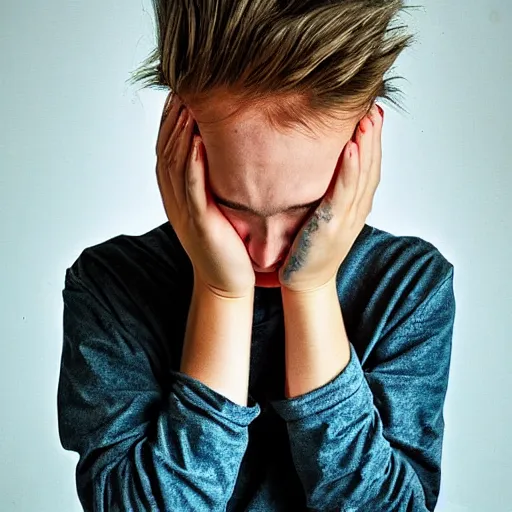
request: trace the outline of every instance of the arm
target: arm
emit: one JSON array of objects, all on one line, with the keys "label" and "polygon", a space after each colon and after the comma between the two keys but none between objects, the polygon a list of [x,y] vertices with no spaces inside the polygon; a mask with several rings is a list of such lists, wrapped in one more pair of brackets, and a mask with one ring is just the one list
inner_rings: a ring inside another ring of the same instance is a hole
[{"label": "arm", "polygon": [[[171,371],[163,365],[169,364],[156,348],[155,332],[138,319],[139,308],[131,302],[124,290],[116,289],[116,283],[101,275],[101,288],[87,277],[87,272],[67,271],[64,297],[64,339],[58,390],[58,410],[59,434],[63,448],[79,453],[76,475],[77,493],[85,510],[99,512],[115,510],[135,512],[153,510],[202,510],[223,511],[232,493],[248,440],[248,425],[260,413],[259,405],[252,403],[247,407],[235,403],[188,374]],[[215,378],[215,372],[207,373],[209,381],[224,391],[224,381]],[[200,331],[190,322],[190,340]],[[123,307],[116,311],[115,301],[123,302]],[[216,369],[221,369],[221,362],[213,360]],[[230,382],[226,382],[225,390],[229,393]],[[107,300],[102,290],[109,290]],[[194,319],[200,323],[204,319],[199,316]],[[195,314],[202,314],[200,305]],[[212,333],[209,340],[215,344]],[[223,340],[229,344],[229,335]],[[164,340],[166,344],[177,340]]]},{"label": "arm", "polygon": [[[455,307],[452,269],[447,278],[436,287],[421,304],[411,307],[411,300],[401,310],[390,304],[389,310],[395,313],[394,326],[382,334],[376,345],[381,362],[371,369],[363,371],[353,345],[349,343],[350,355],[348,366],[344,349],[347,343],[334,303],[339,299],[331,295],[332,306],[326,307],[326,296],[310,302],[307,310],[303,297],[297,302],[293,296],[283,296],[284,316],[301,315],[286,324],[287,363],[300,364],[299,369],[287,368],[291,399],[273,402],[274,408],[286,420],[294,461],[308,500],[308,506],[314,510],[384,510],[388,512],[413,510],[417,512],[434,510],[439,491],[442,444],[444,427],[443,410],[448,378]],[[320,356],[323,343],[337,361],[330,362]],[[328,381],[336,370],[336,365],[342,369],[340,374]],[[325,372],[319,367],[325,363]],[[327,342],[325,336],[334,338]]]},{"label": "arm", "polygon": [[336,282],[334,278],[324,287],[311,293],[307,292],[294,292],[282,287],[282,296],[285,331],[286,397],[291,398],[305,394],[326,384],[332,380],[348,365],[350,358],[350,345],[346,334],[336,288]]},{"label": "arm", "polygon": [[180,371],[202,382],[210,388],[227,397],[234,402],[245,406],[247,404],[254,295],[254,287],[250,296],[242,298],[230,299],[213,294],[199,279],[195,280]]}]

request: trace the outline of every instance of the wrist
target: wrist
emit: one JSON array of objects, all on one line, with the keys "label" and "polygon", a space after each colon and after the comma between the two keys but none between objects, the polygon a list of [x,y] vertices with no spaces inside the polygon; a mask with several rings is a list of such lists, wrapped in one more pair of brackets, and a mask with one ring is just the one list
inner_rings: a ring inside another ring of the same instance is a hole
[{"label": "wrist", "polygon": [[254,299],[255,289],[251,287],[242,293],[235,293],[224,290],[218,289],[208,284],[198,276],[196,272],[194,272],[194,284],[193,291],[195,295],[207,295],[222,302],[223,301],[227,303],[240,303],[249,302]]},{"label": "wrist", "polygon": [[337,297],[337,287],[336,278],[334,277],[322,285],[308,290],[293,290],[282,286],[281,289],[282,297],[290,300],[309,303],[319,303],[327,297],[332,297],[333,292]]}]

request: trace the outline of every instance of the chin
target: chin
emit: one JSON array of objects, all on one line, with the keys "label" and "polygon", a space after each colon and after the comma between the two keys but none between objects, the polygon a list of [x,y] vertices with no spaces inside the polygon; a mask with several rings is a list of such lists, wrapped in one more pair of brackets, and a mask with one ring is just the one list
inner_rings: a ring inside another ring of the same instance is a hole
[{"label": "chin", "polygon": [[255,285],[256,287],[269,288],[277,288],[281,286],[278,275],[278,271],[273,271],[275,272],[265,273],[255,272],[255,279],[256,277]]}]

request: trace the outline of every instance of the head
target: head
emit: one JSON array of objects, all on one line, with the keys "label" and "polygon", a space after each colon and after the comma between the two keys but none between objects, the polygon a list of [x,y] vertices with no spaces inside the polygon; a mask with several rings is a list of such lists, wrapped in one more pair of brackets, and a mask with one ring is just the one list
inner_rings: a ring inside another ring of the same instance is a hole
[{"label": "head", "polygon": [[276,271],[285,257],[298,231],[325,195],[345,145],[352,137],[359,121],[377,100],[387,101],[400,108],[393,95],[400,92],[385,75],[400,54],[413,40],[413,35],[400,33],[402,26],[392,27],[392,22],[399,12],[406,9],[402,0],[307,0],[283,2],[279,0],[178,0],[153,0],[157,29],[157,47],[132,77],[131,82],[173,90],[187,106],[196,122],[196,131],[201,135],[206,152],[208,184],[217,204],[244,242],[253,263],[259,286],[274,286],[278,284]]}]

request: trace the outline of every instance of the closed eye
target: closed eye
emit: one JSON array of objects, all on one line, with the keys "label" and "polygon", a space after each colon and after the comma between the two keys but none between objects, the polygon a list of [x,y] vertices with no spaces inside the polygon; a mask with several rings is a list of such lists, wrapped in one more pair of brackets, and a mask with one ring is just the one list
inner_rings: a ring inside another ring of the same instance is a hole
[{"label": "closed eye", "polygon": [[250,215],[264,218],[282,214],[303,214],[307,211],[318,206],[321,202],[322,198],[312,202],[304,204],[296,205],[287,208],[279,211],[269,212],[261,212],[253,209],[245,205],[221,198],[212,193],[212,195],[216,202],[235,212],[242,212]]}]

